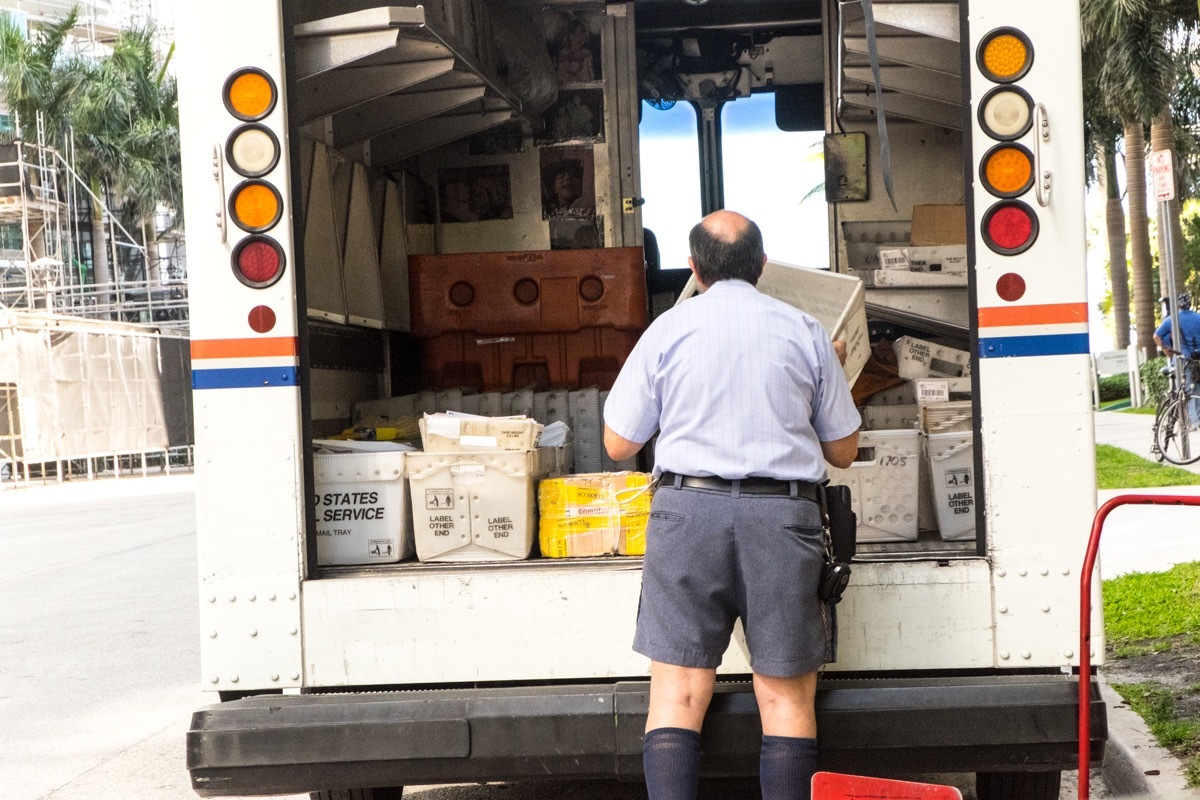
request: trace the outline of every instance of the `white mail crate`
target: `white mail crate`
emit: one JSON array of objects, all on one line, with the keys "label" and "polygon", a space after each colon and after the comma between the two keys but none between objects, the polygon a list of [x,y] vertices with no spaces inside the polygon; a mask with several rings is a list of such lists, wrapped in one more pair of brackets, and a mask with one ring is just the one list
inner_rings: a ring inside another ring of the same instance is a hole
[{"label": "white mail crate", "polygon": [[832,338],[845,340],[847,352],[844,372],[848,382],[853,384],[870,357],[870,346],[865,308],[865,287],[859,278],[825,270],[798,267],[780,262],[768,261],[757,285],[759,291],[789,304],[809,314],[818,320]]},{"label": "white mail crate", "polygon": [[859,452],[869,454],[871,458],[856,462],[846,469],[828,467],[830,485],[848,485],[851,490],[853,508],[857,517],[857,541],[863,542],[905,541],[918,539],[918,489],[921,435],[919,430],[864,430],[859,435]]},{"label": "white mail crate", "polygon": [[975,483],[973,449],[973,432],[969,431],[928,434],[926,445],[930,470],[930,488],[938,522],[939,534],[943,540],[969,540],[975,538]]},{"label": "white mail crate", "polygon": [[893,345],[896,354],[899,376],[910,380],[931,377],[962,377],[970,375],[970,352],[912,337],[905,336],[896,340]]},{"label": "white mail crate", "polygon": [[313,444],[319,449],[334,448],[351,452],[317,452],[313,459],[316,501],[315,508],[318,563],[322,565],[353,565],[394,563],[414,555],[414,546],[405,477],[407,451],[382,443],[327,441],[318,440]]},{"label": "white mail crate", "polygon": [[558,456],[555,448],[537,448],[523,451],[413,453],[408,456],[407,468],[412,499],[412,515],[417,557],[424,562],[488,562],[521,560],[529,557],[536,539],[536,490],[539,479],[555,473]]}]

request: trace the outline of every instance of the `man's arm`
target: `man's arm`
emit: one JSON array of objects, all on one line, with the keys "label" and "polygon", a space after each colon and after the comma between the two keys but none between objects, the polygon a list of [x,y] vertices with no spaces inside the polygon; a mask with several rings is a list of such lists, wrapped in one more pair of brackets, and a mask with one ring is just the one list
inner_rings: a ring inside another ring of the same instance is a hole
[{"label": "man's arm", "polygon": [[606,424],[604,430],[604,445],[609,457],[615,461],[621,461],[630,458],[639,452],[645,443],[637,443],[624,438],[617,434]]},{"label": "man's arm", "polygon": [[858,448],[859,431],[857,430],[848,436],[834,441],[820,443],[823,456],[827,462],[838,468],[844,469],[850,467],[855,460]]}]

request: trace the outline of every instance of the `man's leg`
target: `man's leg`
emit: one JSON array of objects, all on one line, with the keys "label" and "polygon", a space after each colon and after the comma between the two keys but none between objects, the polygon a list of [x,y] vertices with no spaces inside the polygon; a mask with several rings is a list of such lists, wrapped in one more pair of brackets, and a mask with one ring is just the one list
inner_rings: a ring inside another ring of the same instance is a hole
[{"label": "man's leg", "polygon": [[782,678],[754,674],[753,684],[762,720],[763,742],[760,758],[760,780],[763,800],[810,800],[812,777],[817,767],[817,749],[815,707],[816,671],[801,676]]},{"label": "man's leg", "polygon": [[649,800],[695,800],[698,789],[700,750],[699,731],[712,696],[715,682],[715,670],[684,667],[652,661],[649,708],[643,746],[643,763]]}]

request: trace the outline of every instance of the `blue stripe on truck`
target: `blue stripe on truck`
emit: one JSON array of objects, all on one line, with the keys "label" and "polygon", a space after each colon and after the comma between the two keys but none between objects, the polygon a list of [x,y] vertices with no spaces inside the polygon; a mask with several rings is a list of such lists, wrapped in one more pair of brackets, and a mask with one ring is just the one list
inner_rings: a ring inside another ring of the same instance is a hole
[{"label": "blue stripe on truck", "polygon": [[258,388],[297,385],[297,371],[295,366],[279,366],[273,367],[231,368],[219,369],[193,369],[192,384],[195,390],[207,389]]},{"label": "blue stripe on truck", "polygon": [[1040,356],[1086,354],[1090,352],[1089,336],[1086,332],[1075,334],[1057,334],[1053,335],[981,337],[978,341],[980,358]]}]

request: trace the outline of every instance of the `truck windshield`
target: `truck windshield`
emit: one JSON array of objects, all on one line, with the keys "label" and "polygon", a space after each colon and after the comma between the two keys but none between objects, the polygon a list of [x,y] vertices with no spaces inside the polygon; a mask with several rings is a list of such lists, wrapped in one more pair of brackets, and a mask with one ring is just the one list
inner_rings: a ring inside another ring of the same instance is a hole
[{"label": "truck windshield", "polygon": [[642,196],[647,199],[643,209],[643,225],[656,235],[662,269],[687,269],[688,246],[686,235],[702,214],[699,172],[699,151],[696,110],[689,102],[679,102],[668,110],[658,110],[645,103],[639,129]]},{"label": "truck windshield", "polygon": [[761,93],[723,104],[721,114],[721,132],[725,207],[744,214],[758,223],[763,232],[765,250],[771,259],[809,268],[829,268],[827,209],[823,192],[824,172],[822,152],[823,132],[783,132],[775,123],[775,94]]},{"label": "truck windshield", "polygon": [[[721,110],[721,139],[725,207],[740,212],[755,220],[762,229],[769,258],[809,268],[829,268],[827,209],[823,189],[822,131],[782,132],[775,123],[775,96],[767,92],[725,103]],[[639,133],[644,226],[656,235],[662,269],[686,269],[688,231],[702,214],[697,116],[694,105],[681,101],[668,110],[658,110],[644,103]]]}]

